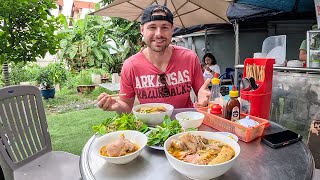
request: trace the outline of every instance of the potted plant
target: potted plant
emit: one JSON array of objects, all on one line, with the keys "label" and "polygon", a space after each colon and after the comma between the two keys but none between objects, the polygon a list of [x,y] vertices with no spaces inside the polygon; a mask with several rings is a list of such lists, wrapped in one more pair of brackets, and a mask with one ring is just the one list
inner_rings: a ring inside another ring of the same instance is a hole
[{"label": "potted plant", "polygon": [[86,70],[82,70],[77,76],[76,80],[77,82],[77,90],[79,93],[90,92],[94,90],[95,88],[95,86],[92,80],[91,73],[90,71]]},{"label": "potted plant", "polygon": [[102,83],[102,79],[104,76],[104,75],[106,72],[103,67],[103,66],[102,64],[102,68],[90,68],[89,71],[91,72],[92,80],[94,84],[100,84]]},{"label": "potted plant", "polygon": [[37,77],[37,81],[40,86],[41,93],[44,98],[44,99],[53,98],[54,98],[55,93],[54,82],[53,74],[50,70],[49,68],[45,67],[39,73]]},{"label": "potted plant", "polygon": [[63,82],[66,81],[67,77],[67,71],[64,67],[64,64],[62,63],[52,63],[47,66],[41,69],[40,70],[36,79],[38,84],[40,85],[40,88],[42,96],[46,99],[50,98],[54,98],[55,92],[55,85]]}]

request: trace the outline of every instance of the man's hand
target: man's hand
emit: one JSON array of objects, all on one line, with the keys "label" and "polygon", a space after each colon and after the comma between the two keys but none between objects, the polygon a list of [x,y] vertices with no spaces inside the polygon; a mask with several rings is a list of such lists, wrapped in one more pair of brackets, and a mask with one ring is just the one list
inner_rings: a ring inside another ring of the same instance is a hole
[{"label": "man's hand", "polygon": [[108,96],[109,95],[105,93],[101,93],[98,97],[97,99],[98,101],[97,106],[105,111],[117,111],[119,108],[119,104],[118,106],[117,100],[114,99]]},{"label": "man's hand", "polygon": [[102,93],[98,96],[97,100],[98,100],[97,106],[105,111],[115,111],[119,114],[126,113],[130,113],[132,109],[134,102],[134,98],[121,98],[118,100],[111,98],[108,94],[104,93]]},{"label": "man's hand", "polygon": [[205,69],[210,72],[212,70],[207,66],[206,65]]},{"label": "man's hand", "polygon": [[210,83],[211,79],[206,79],[204,83],[199,90],[198,95],[198,102],[197,102],[193,105],[197,108],[200,107],[204,107],[207,106],[211,93],[208,88],[208,86]]}]

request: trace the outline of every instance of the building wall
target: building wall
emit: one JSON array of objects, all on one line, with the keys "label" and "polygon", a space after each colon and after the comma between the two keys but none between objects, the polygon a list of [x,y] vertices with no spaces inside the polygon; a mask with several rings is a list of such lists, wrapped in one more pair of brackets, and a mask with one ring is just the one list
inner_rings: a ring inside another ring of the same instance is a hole
[{"label": "building wall", "polygon": [[47,52],[44,58],[38,58],[37,60],[37,64],[41,66],[42,67],[44,67],[51,63],[58,62],[58,58],[56,54],[55,55],[51,55],[48,51],[48,54]]},{"label": "building wall", "polygon": [[[298,59],[299,55],[299,48],[301,43],[306,37],[306,31],[309,30],[312,25],[316,21],[294,21],[289,21],[269,22],[267,28],[261,29],[263,28],[256,29],[254,28],[242,30],[240,25],[239,41],[240,59],[240,64],[243,64],[244,60],[249,57],[253,57],[253,53],[257,52],[261,52],[262,45],[264,40],[269,36],[280,35],[287,35],[287,43],[286,60],[291,60]],[[208,52],[211,52],[216,58],[222,72],[224,72],[227,67],[233,68],[235,63],[235,36],[233,31],[229,30],[224,30],[226,31],[209,32],[207,37],[208,41]],[[205,40],[205,36],[197,34],[191,34],[183,36],[187,40],[188,36],[192,36],[193,42],[195,45],[195,49],[198,56],[201,61],[204,54]]]},{"label": "building wall", "polygon": [[[226,32],[222,32],[214,34],[208,34],[208,51],[214,55],[221,70],[221,73],[225,72],[225,69],[229,67],[233,68],[235,60],[235,41],[234,34],[231,30]],[[252,57],[254,52],[260,52],[263,40],[267,37],[267,32],[240,32],[239,42],[240,46],[240,60],[242,64],[246,57]],[[204,49],[205,47],[204,36],[197,36],[193,38],[199,59],[201,60],[205,53]]]},{"label": "building wall", "polygon": [[298,20],[294,21],[287,21],[269,22],[268,27],[268,34],[269,36],[286,34],[287,38],[287,50],[286,54],[287,60],[291,60],[298,59],[299,55],[299,48],[303,40],[306,39],[306,31],[310,30],[312,25],[317,23],[316,22],[316,21],[311,20],[307,20],[299,21],[301,20]]}]

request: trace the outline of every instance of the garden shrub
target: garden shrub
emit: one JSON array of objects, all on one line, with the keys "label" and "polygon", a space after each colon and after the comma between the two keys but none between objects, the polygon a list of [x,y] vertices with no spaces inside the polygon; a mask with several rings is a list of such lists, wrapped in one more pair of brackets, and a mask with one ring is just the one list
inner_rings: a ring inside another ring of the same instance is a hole
[{"label": "garden shrub", "polygon": [[81,70],[79,74],[76,77],[76,81],[77,85],[93,85],[92,77],[91,74],[92,74],[90,70]]},{"label": "garden shrub", "polygon": [[62,83],[62,84],[66,82],[67,78],[67,71],[64,64],[60,62],[56,63],[50,63],[48,66],[41,68],[37,76],[36,77],[37,82],[45,89],[49,89],[53,87],[54,87],[54,85]]},{"label": "garden shrub", "polygon": [[16,85],[21,83],[22,82],[32,82],[36,81],[36,78],[41,68],[38,64],[34,63],[30,63],[21,62],[17,63],[10,63],[9,68],[10,66],[10,78],[11,84]]}]

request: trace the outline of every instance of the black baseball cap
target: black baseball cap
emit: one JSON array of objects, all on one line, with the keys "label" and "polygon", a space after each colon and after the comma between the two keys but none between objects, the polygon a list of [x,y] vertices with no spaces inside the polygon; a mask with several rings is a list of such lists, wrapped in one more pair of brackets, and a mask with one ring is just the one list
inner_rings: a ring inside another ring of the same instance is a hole
[{"label": "black baseball cap", "polygon": [[[165,20],[173,24],[173,15],[171,11],[165,6],[159,5],[152,5],[150,6],[149,6],[145,9],[144,10],[142,15],[141,22],[142,25],[148,22],[158,20]],[[151,15],[156,11],[164,12],[166,14],[165,16],[161,15]]]}]

